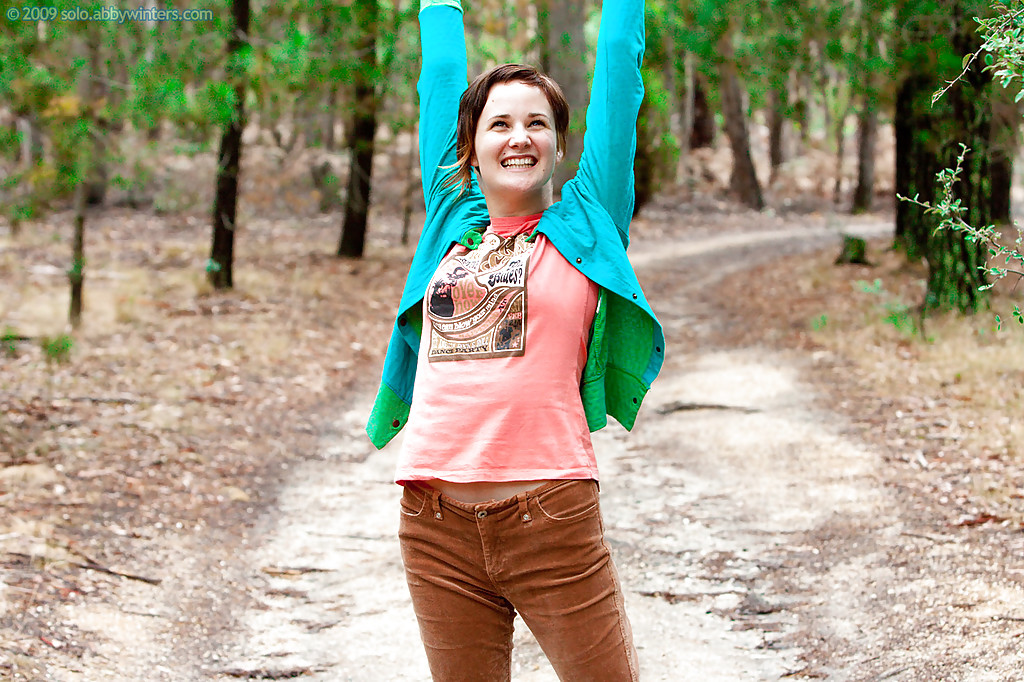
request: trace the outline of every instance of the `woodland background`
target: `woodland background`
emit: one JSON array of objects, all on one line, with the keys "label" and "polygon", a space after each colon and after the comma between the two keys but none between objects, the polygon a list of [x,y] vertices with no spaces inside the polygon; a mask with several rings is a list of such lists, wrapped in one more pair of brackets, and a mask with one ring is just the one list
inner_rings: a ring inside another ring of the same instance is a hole
[{"label": "woodland background", "polygon": [[[263,6],[240,0],[215,7],[199,20],[78,20],[84,16],[106,17],[102,3],[34,8],[5,3],[0,146],[4,151],[3,209],[13,234],[60,206],[73,206],[70,321],[80,320],[87,208],[107,204],[166,213],[194,210],[199,197],[174,196],[173,160],[213,156],[210,256],[204,269],[213,288],[232,288],[242,150],[260,148],[282,160],[303,156],[319,212],[341,212],[337,256],[359,258],[364,252],[374,185],[374,159],[380,155],[405,174],[406,189],[396,198],[402,205],[403,243],[409,239],[411,215],[417,206],[415,144],[417,46],[416,3],[362,0],[340,3],[269,3]],[[924,208],[938,198],[936,172],[956,166],[960,143],[967,146],[957,192],[965,222],[979,227],[1009,222],[1012,173],[1020,119],[1009,83],[1020,74],[1019,49],[999,75],[1003,88],[993,86],[993,69],[971,68],[982,43],[975,17],[997,18],[1000,35],[1020,44],[1020,6],[1005,3],[849,0],[714,0],[647,3],[646,100],[637,126],[636,207],[640,211],[658,189],[694,183],[686,163],[723,134],[733,154],[728,187],[738,201],[758,211],[766,206],[765,194],[797,160],[818,149],[835,156],[830,193],[835,204],[859,213],[873,208],[879,130],[891,125],[895,137],[895,192],[919,201],[897,203],[895,246],[929,266],[924,309],[977,310],[987,282],[984,245],[953,229],[935,233]],[[594,2],[466,2],[471,74],[501,59],[537,63],[563,85],[575,113],[562,181],[573,174],[579,151],[599,9]],[[750,130],[755,124],[768,130],[760,175],[753,160]],[[846,150],[856,146],[855,177],[847,183]],[[957,84],[936,100],[932,93],[955,77]]]}]

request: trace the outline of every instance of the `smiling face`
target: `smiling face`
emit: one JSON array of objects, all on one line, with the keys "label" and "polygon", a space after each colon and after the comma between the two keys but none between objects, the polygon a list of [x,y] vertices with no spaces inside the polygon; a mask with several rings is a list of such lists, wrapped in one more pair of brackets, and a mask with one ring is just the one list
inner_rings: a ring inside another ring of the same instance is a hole
[{"label": "smiling face", "polygon": [[479,184],[492,217],[522,216],[540,213],[553,203],[552,175],[556,164],[561,160],[562,152],[558,147],[554,112],[544,93],[540,88],[518,81],[495,84],[489,92],[477,124],[470,164],[477,169]]}]

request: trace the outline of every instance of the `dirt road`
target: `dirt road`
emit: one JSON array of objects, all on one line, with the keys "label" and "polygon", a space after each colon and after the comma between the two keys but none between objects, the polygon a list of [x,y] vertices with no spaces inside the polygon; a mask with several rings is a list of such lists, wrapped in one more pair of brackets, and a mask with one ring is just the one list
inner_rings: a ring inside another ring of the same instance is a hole
[{"label": "dirt road", "polygon": [[[936,529],[907,511],[878,451],[850,437],[843,418],[827,411],[803,376],[821,358],[759,347],[723,349],[708,341],[717,325],[758,323],[724,319],[705,293],[717,279],[763,260],[800,249],[838,247],[838,228],[809,224],[797,228],[721,235],[699,233],[678,242],[636,240],[632,255],[670,340],[667,366],[648,398],[632,435],[615,425],[595,435],[607,536],[621,574],[645,680],[742,681],[792,679],[873,680],[1024,680],[1024,594],[1020,566],[1005,566],[1006,557],[1021,557],[1024,537],[1002,535],[998,549],[964,530]],[[317,450],[283,473],[276,508],[230,538],[185,539],[164,548],[168,571],[178,578],[159,587],[126,581],[113,601],[65,606],[59,616],[94,643],[89,658],[40,671],[40,680],[227,680],[232,679],[425,680],[429,677],[404,583],[396,538],[398,489],[391,481],[397,442],[377,453],[361,434],[370,394],[352,397],[345,411],[323,429]],[[531,682],[557,679],[521,622],[517,626],[514,679]],[[880,237],[889,227],[881,222],[844,227],[844,231]]]}]

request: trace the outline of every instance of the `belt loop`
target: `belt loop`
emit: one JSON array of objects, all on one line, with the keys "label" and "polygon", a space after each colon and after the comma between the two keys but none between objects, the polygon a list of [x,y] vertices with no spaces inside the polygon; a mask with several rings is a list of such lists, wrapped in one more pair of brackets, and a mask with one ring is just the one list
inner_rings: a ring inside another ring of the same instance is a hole
[{"label": "belt loop", "polygon": [[440,496],[441,494],[439,490],[431,488],[431,502],[434,513],[434,518],[438,520],[443,520],[443,515],[440,504]]},{"label": "belt loop", "polygon": [[528,510],[527,502],[528,500],[528,492],[521,492],[517,494],[519,514],[523,523],[529,523],[532,521],[532,517]]}]

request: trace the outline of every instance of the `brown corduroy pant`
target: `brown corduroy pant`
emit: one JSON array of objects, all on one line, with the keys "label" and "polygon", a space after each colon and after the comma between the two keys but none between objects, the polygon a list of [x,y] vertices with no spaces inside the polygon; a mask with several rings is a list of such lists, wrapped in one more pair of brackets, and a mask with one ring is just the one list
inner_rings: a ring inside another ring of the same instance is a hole
[{"label": "brown corduroy pant", "polygon": [[406,484],[401,503],[400,542],[409,588],[434,682],[500,682],[510,680],[513,622],[516,611],[522,616],[562,681],[613,682],[638,680],[637,659],[619,582],[604,536],[596,482],[590,480],[554,481],[505,500],[473,504],[456,501],[429,487]]}]

